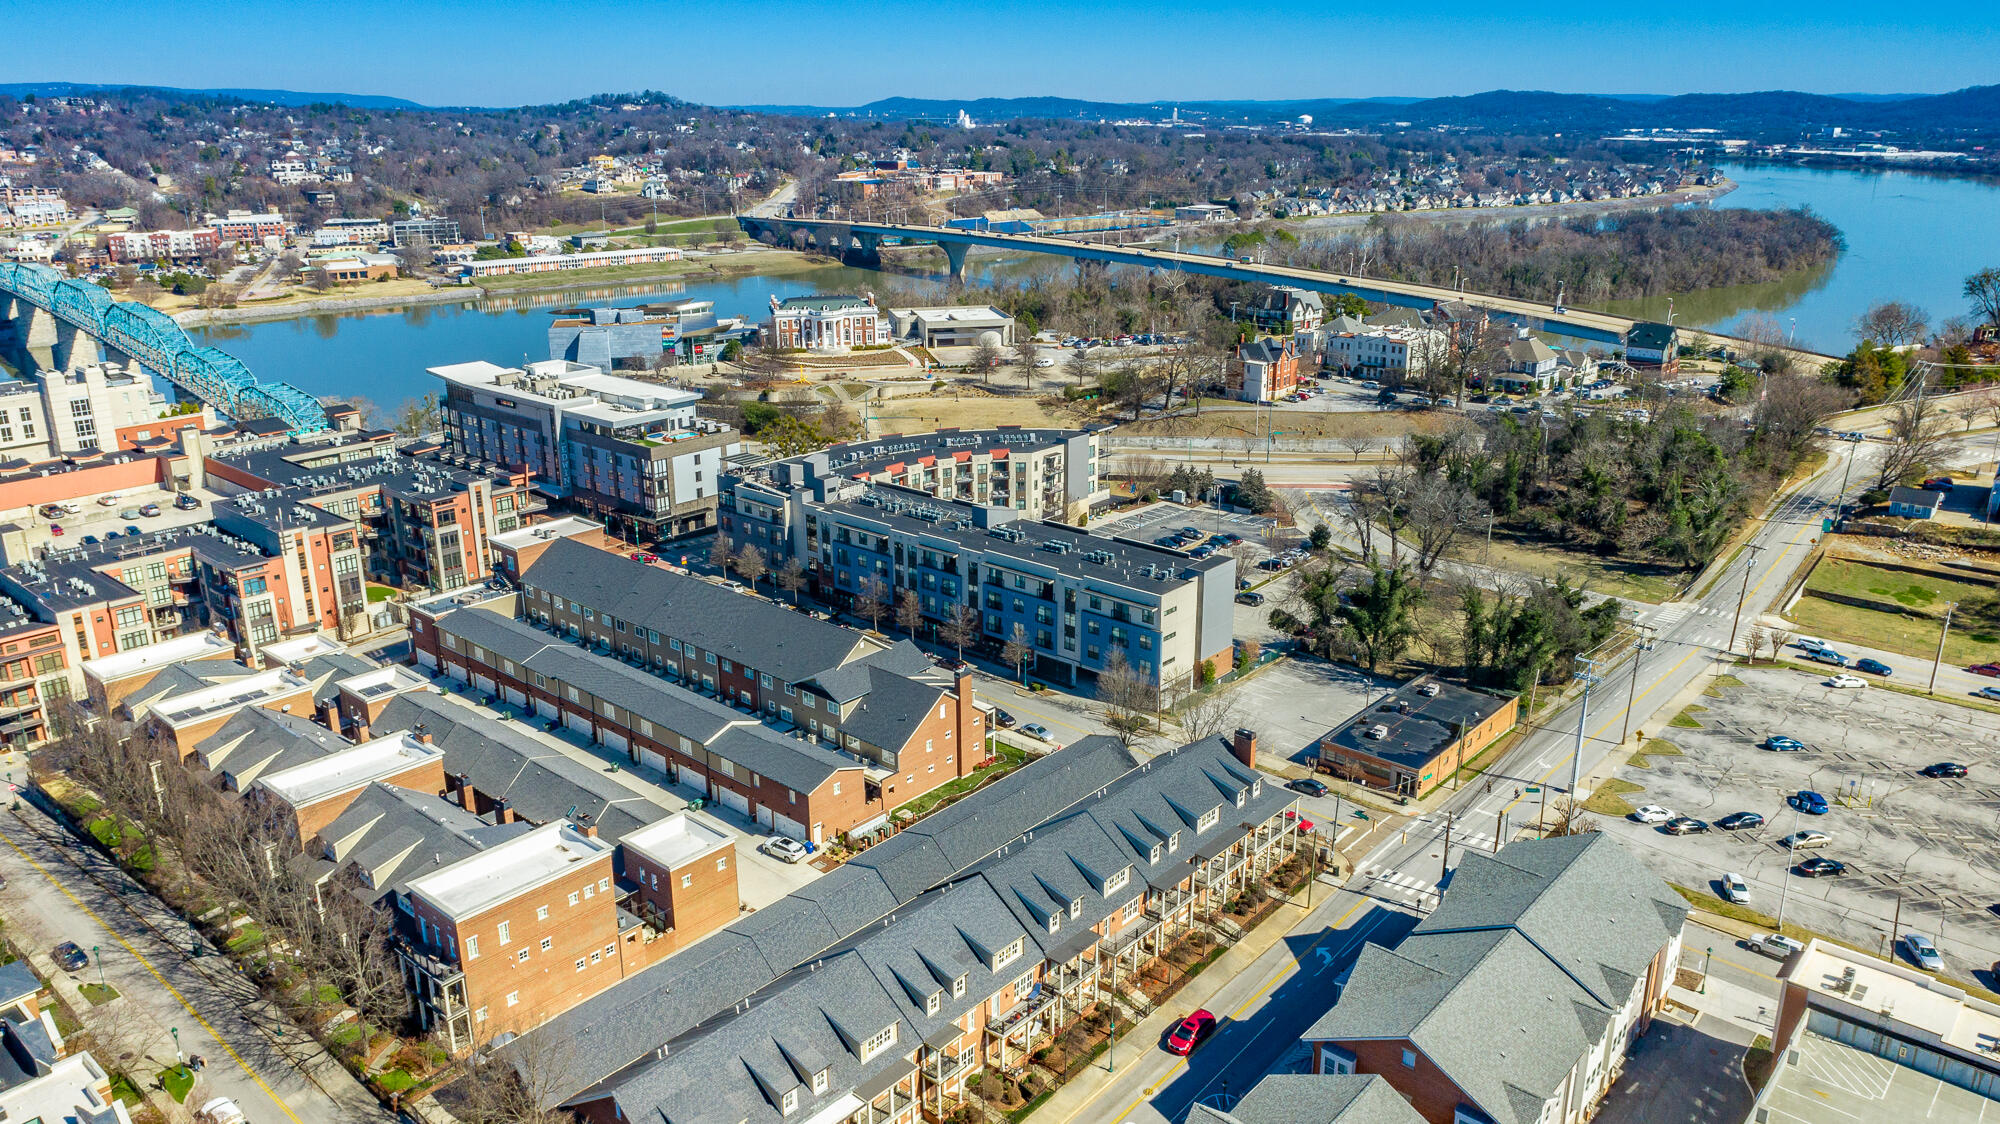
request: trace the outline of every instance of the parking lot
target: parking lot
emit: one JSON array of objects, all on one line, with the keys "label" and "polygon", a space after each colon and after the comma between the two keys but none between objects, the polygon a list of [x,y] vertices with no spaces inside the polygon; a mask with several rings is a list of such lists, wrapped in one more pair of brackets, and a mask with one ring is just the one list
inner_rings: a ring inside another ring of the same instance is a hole
[{"label": "parking lot", "polygon": [[[1702,728],[1667,727],[1650,733],[1670,740],[1682,753],[1649,757],[1650,768],[1626,767],[1617,775],[1645,788],[1623,799],[1710,821],[1740,810],[1761,813],[1768,820],[1762,829],[1673,836],[1657,826],[1606,817],[1600,822],[1675,882],[1714,893],[1723,872],[1740,873],[1749,884],[1749,908],[1775,915],[1783,889],[1788,920],[1878,951],[1891,933],[1923,932],[1938,944],[1950,974],[1991,987],[1998,983],[1989,970],[2000,951],[2000,875],[1991,862],[2000,845],[2000,726],[1988,715],[1949,703],[1873,689],[1836,690],[1824,685],[1825,676],[1787,669],[1739,670],[1740,686],[1726,686],[1690,715]],[[1831,841],[1812,852],[1846,864],[1844,873],[1818,878],[1790,877],[1783,837],[1800,828],[1826,832]],[[1822,794],[1831,806],[1825,815],[1803,815],[1786,803],[1801,788]],[[1970,767],[1966,779],[1931,779],[1918,774],[1926,765],[1949,761]],[[1773,734],[1793,738],[1805,747],[1789,753],[1760,748]]]},{"label": "parking lot", "polygon": [[1098,524],[1096,529],[1118,536],[1150,543],[1179,531],[1182,527],[1193,526],[1205,535],[1236,534],[1255,548],[1253,562],[1269,556],[1274,552],[1298,545],[1305,537],[1297,528],[1281,526],[1265,516],[1234,513],[1214,507],[1176,504],[1165,501],[1117,515]]},{"label": "parking lot", "polygon": [[[76,501],[82,508],[81,512],[45,517],[38,508],[17,509],[7,514],[9,519],[24,529],[30,550],[38,550],[43,546],[72,547],[84,544],[85,535],[105,542],[113,533],[123,537],[133,525],[146,532],[200,523],[210,519],[209,503],[214,494],[199,489],[190,491],[200,502],[200,507],[184,510],[173,507],[176,493],[155,486],[122,491],[116,494],[114,504],[104,505],[90,499]],[[158,516],[128,516],[124,513],[148,504],[158,505]],[[62,527],[62,534],[54,534],[53,525]]]}]

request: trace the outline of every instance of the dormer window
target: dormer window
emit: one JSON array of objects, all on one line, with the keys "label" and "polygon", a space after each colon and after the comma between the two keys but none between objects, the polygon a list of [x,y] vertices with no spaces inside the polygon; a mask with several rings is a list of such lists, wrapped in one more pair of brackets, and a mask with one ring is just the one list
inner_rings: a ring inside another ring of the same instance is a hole
[{"label": "dormer window", "polygon": [[1169,854],[1177,852],[1180,843],[1181,835],[1180,831],[1176,831],[1168,838],[1167,849]]},{"label": "dormer window", "polygon": [[860,1045],[859,1059],[865,1063],[897,1041],[897,1024],[893,1022]]},{"label": "dormer window", "polygon": [[1082,902],[1082,898],[1072,900],[1069,904],[1069,914],[1072,920],[1080,917]]},{"label": "dormer window", "polygon": [[798,1106],[798,1089],[788,1089],[782,1094],[780,1103],[781,1113],[788,1116],[794,1113]]},{"label": "dormer window", "polygon": [[941,1008],[943,993],[939,991],[931,994],[927,998],[925,1007],[927,1015],[936,1016]]},{"label": "dormer window", "polygon": [[1060,929],[1063,916],[1061,912],[1057,911],[1049,915],[1047,922],[1047,931],[1052,934],[1058,932]]},{"label": "dormer window", "polygon": [[1246,790],[1238,790],[1234,796],[1234,803],[1236,807],[1240,808],[1244,805],[1246,798]]},{"label": "dormer window", "polygon": [[1126,867],[1119,870],[1106,879],[1103,892],[1107,897],[1126,886],[1130,878],[1130,868]]},{"label": "dormer window", "polygon": [[824,1094],[830,1086],[830,1070],[824,1068],[813,1074],[812,1081],[814,1095]]},{"label": "dormer window", "polygon": [[964,996],[967,988],[967,976],[962,974],[953,979],[952,990],[953,998],[960,998]]},{"label": "dormer window", "polygon": [[1250,788],[1250,797],[1255,798],[1261,796],[1261,779],[1253,781]]},{"label": "dormer window", "polygon": [[1160,844],[1154,844],[1150,849],[1148,860],[1149,864],[1156,864],[1160,861],[1162,854],[1162,848]]},{"label": "dormer window", "polygon": [[1215,825],[1219,821],[1220,807],[1215,807],[1202,814],[1197,823],[1197,831],[1205,831]]},{"label": "dormer window", "polygon": [[991,967],[996,972],[1020,958],[1023,951],[1025,937],[1020,937],[995,954]]}]

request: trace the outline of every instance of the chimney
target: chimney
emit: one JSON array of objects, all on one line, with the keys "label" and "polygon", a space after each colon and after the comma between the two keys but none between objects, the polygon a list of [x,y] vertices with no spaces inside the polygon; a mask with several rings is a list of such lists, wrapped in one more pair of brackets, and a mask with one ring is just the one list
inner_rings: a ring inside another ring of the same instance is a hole
[{"label": "chimney", "polygon": [[433,744],[433,740],[432,736],[429,732],[425,731],[416,733],[416,739],[419,743],[427,746]]},{"label": "chimney", "polygon": [[465,773],[457,773],[456,780],[459,802],[462,808],[467,811],[472,811],[475,800],[473,791],[469,781],[469,775]]},{"label": "chimney", "polygon": [[1255,731],[1245,728],[1237,728],[1231,738],[1230,747],[1237,759],[1247,767],[1255,768],[1256,761],[1257,736]]},{"label": "chimney", "polygon": [[981,716],[975,705],[972,667],[968,665],[956,670],[954,681],[953,721],[957,746],[953,772],[961,778],[969,775],[984,762],[987,756],[985,738],[992,731],[982,725],[974,737],[974,724]]},{"label": "chimney", "polygon": [[598,837],[598,826],[593,822],[585,825],[581,825],[579,829],[582,835],[587,838],[594,839]]}]

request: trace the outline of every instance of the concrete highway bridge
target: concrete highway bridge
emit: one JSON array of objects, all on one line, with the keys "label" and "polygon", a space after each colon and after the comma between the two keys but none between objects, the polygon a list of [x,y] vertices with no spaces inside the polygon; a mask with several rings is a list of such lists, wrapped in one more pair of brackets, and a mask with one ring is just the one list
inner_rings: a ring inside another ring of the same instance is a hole
[{"label": "concrete highway bridge", "polygon": [[8,359],[26,369],[41,367],[62,370],[105,360],[123,360],[165,380],[222,413],[239,420],[279,417],[299,433],[326,429],[325,414],[313,396],[285,382],[260,382],[238,359],[218,349],[196,345],[170,316],[139,303],[117,301],[108,290],[40,264],[0,262],[0,343]]},{"label": "concrete highway bridge", "polygon": [[[1557,309],[1550,304],[1441,287],[1245,261],[1234,258],[1168,250],[1095,244],[1054,237],[884,223],[805,219],[748,214],[738,216],[739,226],[754,238],[768,233],[781,245],[791,245],[794,233],[803,230],[808,241],[821,251],[873,264],[884,241],[937,244],[946,254],[952,279],[962,281],[965,256],[972,247],[1056,255],[1079,261],[1175,270],[1199,275],[1299,288],[1327,294],[1354,294],[1373,302],[1428,310],[1441,302],[1462,300],[1487,310],[1490,315],[1537,330],[1621,348],[1635,319],[1576,308]],[[1795,361],[1812,370],[1833,357],[1795,350]],[[1750,349],[1750,342],[1709,332],[1716,343]]]}]

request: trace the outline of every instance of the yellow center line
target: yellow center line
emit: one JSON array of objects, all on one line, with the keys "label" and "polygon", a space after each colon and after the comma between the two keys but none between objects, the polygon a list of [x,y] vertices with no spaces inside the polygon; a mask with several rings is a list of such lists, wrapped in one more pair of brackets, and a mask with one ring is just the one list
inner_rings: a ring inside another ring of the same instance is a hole
[{"label": "yellow center line", "polygon": [[304,1124],[284,1101],[248,1064],[227,1041],[162,974],[152,963],[90,907],[74,894],[5,832],[0,831],[0,838],[66,897],[94,921],[156,979],[159,983],[214,1039],[247,1076],[270,1097],[274,1104],[295,1124]]},{"label": "yellow center line", "polygon": [[[1260,1000],[1287,975],[1301,964],[1305,955],[1315,950],[1329,937],[1340,932],[1357,911],[1369,904],[1369,900],[1364,897],[1339,918],[1332,927],[1325,931],[1288,964],[1279,968],[1265,985],[1231,1012],[1229,1017],[1233,1020],[1238,1019],[1253,1004]],[[1189,1057],[1182,1057],[1173,1063],[1167,1071],[1129,1104],[1110,1123],[1120,1124],[1142,1103],[1158,1089],[1167,1083],[1188,1064]]]}]

